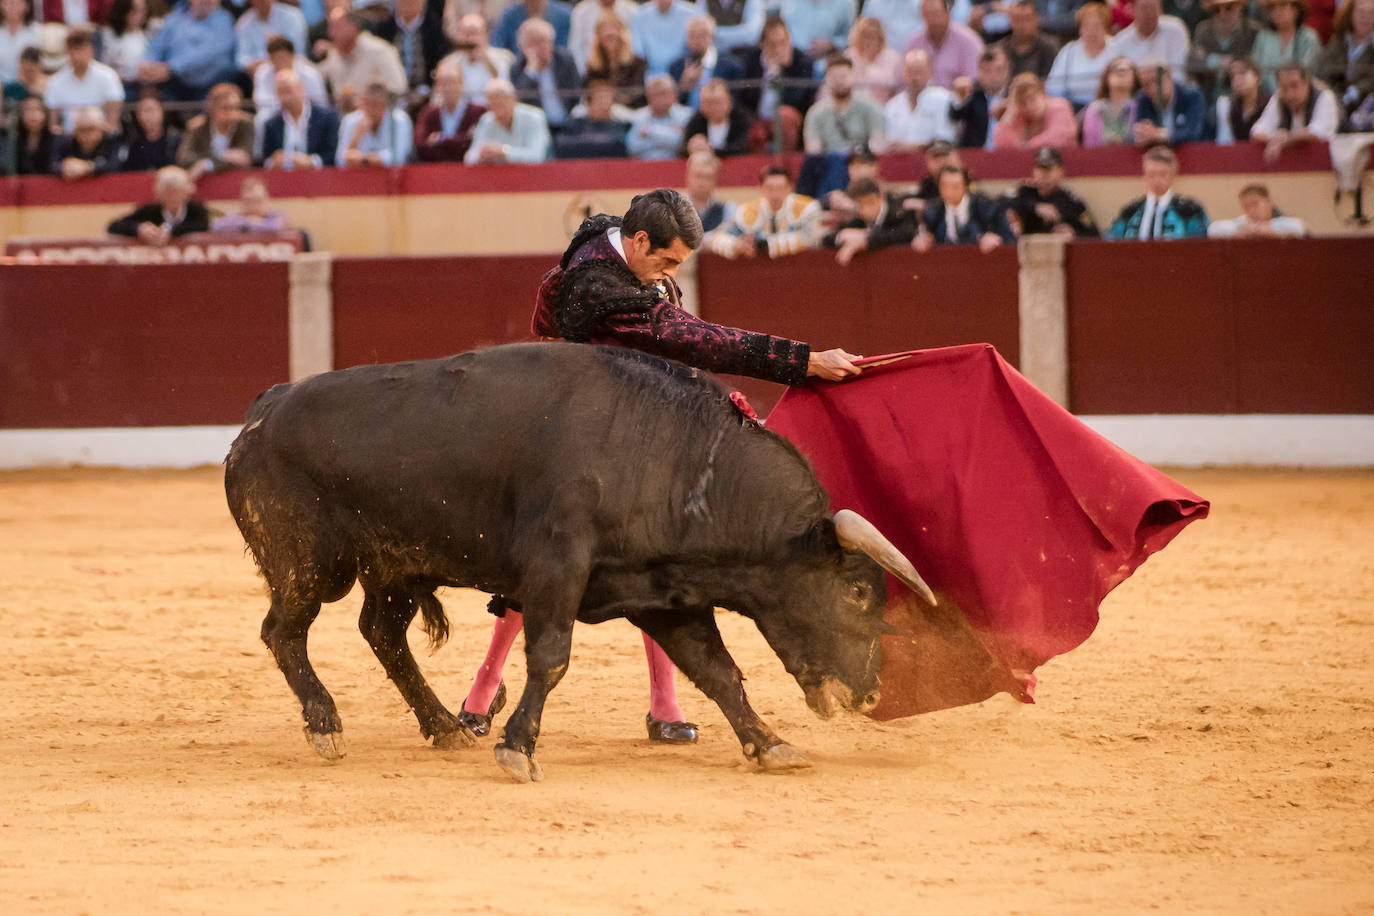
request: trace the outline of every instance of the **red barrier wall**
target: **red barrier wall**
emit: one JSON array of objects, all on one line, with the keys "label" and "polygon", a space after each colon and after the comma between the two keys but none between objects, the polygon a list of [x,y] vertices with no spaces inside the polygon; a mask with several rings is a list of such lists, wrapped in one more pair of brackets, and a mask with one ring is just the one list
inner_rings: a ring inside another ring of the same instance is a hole
[{"label": "red barrier wall", "polygon": [[552,256],[461,257],[457,258],[373,258],[339,259],[333,262],[335,366],[341,368],[352,365],[438,357],[478,346],[531,338],[530,321],[539,278],[557,262]]},{"label": "red barrier wall", "polygon": [[[704,255],[698,268],[703,317],[714,322],[801,339],[820,349],[840,346],[851,352],[869,356],[900,351],[977,342],[990,342],[1014,365],[1019,358],[1017,260],[1015,246],[1004,246],[985,256],[974,247],[946,247],[922,256],[902,247],[861,256],[844,269],[836,265],[833,251],[809,252],[782,260],[754,259],[730,260]],[[782,387],[747,379],[732,379],[749,397],[756,410],[764,414],[781,394]]]},{"label": "red barrier wall", "polygon": [[1068,246],[1065,271],[1069,295],[1070,409],[1079,414],[1212,413],[1374,413],[1374,362],[1368,350],[1374,331],[1374,239],[1364,237],[1314,240],[1240,240],[1224,244],[1202,240],[1158,243],[1078,243]]},{"label": "red barrier wall", "polygon": [[0,427],[29,428],[230,424],[240,422],[256,393],[288,377],[287,320],[287,266],[281,262],[231,265],[163,266],[82,265],[74,266],[11,266],[0,272]]}]

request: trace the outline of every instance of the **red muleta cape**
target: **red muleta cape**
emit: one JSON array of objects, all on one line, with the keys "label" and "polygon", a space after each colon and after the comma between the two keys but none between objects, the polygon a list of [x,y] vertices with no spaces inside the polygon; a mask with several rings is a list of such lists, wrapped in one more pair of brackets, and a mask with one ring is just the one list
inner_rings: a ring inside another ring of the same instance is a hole
[{"label": "red muleta cape", "polygon": [[872,358],[856,380],[789,389],[768,417],[768,427],[793,441],[812,463],[836,510],[849,507],[871,521],[911,560],[940,598],[940,607],[932,609],[889,575],[886,620],[913,635],[883,637],[882,700],[870,716],[883,720],[977,702],[1003,691],[1033,703],[1034,668],[1082,643],[1096,627],[1100,600],[1191,522],[1208,515],[1209,502],[1101,437],[1033,386],[988,345],[978,344]]}]

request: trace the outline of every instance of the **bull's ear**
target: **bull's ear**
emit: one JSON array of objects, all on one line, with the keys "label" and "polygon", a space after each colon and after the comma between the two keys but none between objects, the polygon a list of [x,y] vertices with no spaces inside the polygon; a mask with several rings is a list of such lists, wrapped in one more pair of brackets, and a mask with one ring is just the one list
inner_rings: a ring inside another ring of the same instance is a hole
[{"label": "bull's ear", "polygon": [[827,517],[820,520],[806,533],[805,540],[808,551],[817,554],[828,554],[840,550],[840,545],[832,517]]}]

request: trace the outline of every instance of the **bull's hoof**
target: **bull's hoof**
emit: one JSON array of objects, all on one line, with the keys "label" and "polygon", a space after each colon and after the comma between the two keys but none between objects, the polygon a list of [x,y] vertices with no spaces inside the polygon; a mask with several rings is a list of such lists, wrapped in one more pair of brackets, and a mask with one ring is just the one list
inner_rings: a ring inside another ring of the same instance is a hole
[{"label": "bull's hoof", "polygon": [[539,782],[543,778],[542,767],[531,757],[518,750],[502,745],[497,745],[494,750],[495,758],[500,766],[519,783]]},{"label": "bull's hoof", "polygon": [[767,772],[780,772],[811,767],[813,763],[800,751],[784,742],[770,747],[760,749],[755,758],[760,768]]},{"label": "bull's hoof", "polygon": [[342,732],[315,733],[306,729],[305,734],[308,741],[320,757],[332,761],[342,759],[346,753]]},{"label": "bull's hoof", "polygon": [[458,750],[474,746],[476,742],[475,738],[465,730],[460,728],[453,731],[438,733],[433,736],[433,747],[442,750]]}]

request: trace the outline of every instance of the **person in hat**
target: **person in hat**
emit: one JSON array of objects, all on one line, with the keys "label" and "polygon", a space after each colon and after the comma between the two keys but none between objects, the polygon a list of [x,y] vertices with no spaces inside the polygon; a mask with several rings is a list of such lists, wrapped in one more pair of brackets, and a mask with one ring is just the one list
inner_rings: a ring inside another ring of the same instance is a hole
[{"label": "person in hat", "polygon": [[1005,206],[1010,224],[1017,235],[1044,234],[1054,233],[1069,237],[1098,238],[1099,230],[1085,202],[1063,186],[1064,171],[1061,153],[1050,147],[1042,147],[1036,152],[1030,181],[1024,182],[1008,195]]},{"label": "person in hat", "polygon": [[1165,240],[1205,237],[1210,221],[1204,208],[1194,199],[1175,194],[1172,187],[1178,173],[1178,161],[1172,150],[1163,145],[1147,149],[1142,158],[1142,171],[1147,193],[1124,206],[1104,235],[1108,240]]},{"label": "person in hat", "polygon": [[1321,50],[1321,40],[1316,31],[1302,23],[1308,0],[1263,0],[1263,7],[1274,24],[1273,31],[1263,31],[1256,37],[1251,56],[1260,70],[1263,86],[1270,92],[1277,90],[1277,70],[1280,65],[1289,61],[1297,62],[1310,73],[1314,71],[1318,63]]}]

